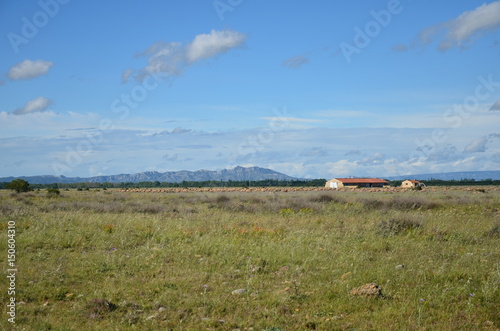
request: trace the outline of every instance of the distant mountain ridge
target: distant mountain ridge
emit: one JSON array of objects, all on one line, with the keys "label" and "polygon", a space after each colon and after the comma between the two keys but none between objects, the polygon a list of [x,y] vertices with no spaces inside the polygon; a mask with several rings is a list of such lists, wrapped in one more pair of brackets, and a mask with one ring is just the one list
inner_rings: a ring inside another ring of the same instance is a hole
[{"label": "distant mountain ridge", "polygon": [[154,181],[178,183],[184,181],[230,181],[242,181],[249,180],[253,181],[270,179],[279,180],[290,180],[299,179],[269,169],[257,167],[244,167],[238,166],[232,169],[225,169],[217,171],[204,170],[192,171],[181,170],[183,171],[164,172],[150,171],[132,174],[124,174],[104,176],[85,177],[76,177],[54,176],[49,175],[35,176],[4,177],[0,178],[0,182],[9,182],[18,178],[23,179],[33,184],[71,183],[91,182],[100,183],[106,182],[113,183],[129,182],[136,183],[146,181],[156,182]]},{"label": "distant mountain ridge", "polygon": [[489,179],[496,180],[500,180],[500,169],[495,171],[479,171],[457,172],[440,173],[426,174],[421,174],[400,176],[384,177],[384,178],[392,180],[403,180],[407,179],[426,180],[434,179],[441,180],[456,180],[467,179],[484,180]]}]

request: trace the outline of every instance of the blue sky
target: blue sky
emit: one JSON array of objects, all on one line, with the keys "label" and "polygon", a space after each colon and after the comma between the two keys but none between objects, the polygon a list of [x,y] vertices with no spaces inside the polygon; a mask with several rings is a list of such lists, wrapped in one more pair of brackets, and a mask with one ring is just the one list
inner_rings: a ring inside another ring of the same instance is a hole
[{"label": "blue sky", "polygon": [[390,176],[420,173],[500,169],[500,1],[430,1],[426,0],[350,1],[175,0],[125,1],[28,0],[0,2],[0,176],[41,175],[90,176],[104,174],[229,168],[237,165],[266,167],[297,177],[326,178],[349,176]]}]

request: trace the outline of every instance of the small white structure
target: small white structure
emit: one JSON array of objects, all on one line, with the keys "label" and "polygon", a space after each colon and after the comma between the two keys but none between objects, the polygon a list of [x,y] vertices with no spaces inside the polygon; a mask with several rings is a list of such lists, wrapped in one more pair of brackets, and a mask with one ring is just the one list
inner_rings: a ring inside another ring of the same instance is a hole
[{"label": "small white structure", "polygon": [[404,188],[412,188],[421,187],[425,187],[425,184],[420,182],[416,180],[405,180],[404,182],[403,180],[401,187]]}]

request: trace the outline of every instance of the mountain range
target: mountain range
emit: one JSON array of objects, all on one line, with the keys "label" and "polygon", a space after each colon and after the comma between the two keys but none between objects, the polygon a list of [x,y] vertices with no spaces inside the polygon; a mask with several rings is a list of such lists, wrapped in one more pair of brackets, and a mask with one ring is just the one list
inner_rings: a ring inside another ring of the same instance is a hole
[{"label": "mountain range", "polygon": [[181,170],[183,171],[165,172],[150,171],[133,174],[124,174],[105,176],[97,176],[85,178],[81,177],[72,177],[45,175],[41,176],[31,176],[9,177],[0,178],[0,182],[9,182],[17,178],[23,179],[33,184],[71,183],[93,182],[97,183],[101,183],[105,182],[114,183],[130,182],[135,183],[148,181],[153,182],[157,181],[164,182],[178,183],[184,181],[239,181],[252,180],[252,181],[269,179],[280,180],[291,180],[298,179],[269,169],[257,167],[244,167],[238,166],[234,168],[215,171],[205,170],[191,171]]}]

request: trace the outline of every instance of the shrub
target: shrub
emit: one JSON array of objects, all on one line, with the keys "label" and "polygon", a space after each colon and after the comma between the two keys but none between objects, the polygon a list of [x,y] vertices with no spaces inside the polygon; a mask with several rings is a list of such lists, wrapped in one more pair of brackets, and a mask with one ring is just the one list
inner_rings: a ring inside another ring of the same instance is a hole
[{"label": "shrub", "polygon": [[108,233],[110,233],[114,232],[114,225],[112,224],[105,224],[103,227],[104,231]]},{"label": "shrub", "polygon": [[326,194],[322,194],[322,195],[315,197],[311,198],[311,201],[316,202],[328,203],[334,201],[335,199],[330,195]]},{"label": "shrub", "polygon": [[30,185],[28,182],[22,179],[16,179],[6,185],[7,190],[8,189],[14,190],[16,193],[27,192],[31,190]]},{"label": "shrub", "polygon": [[314,209],[313,209],[309,207],[307,207],[299,209],[299,213],[306,214],[311,214],[315,212]]},{"label": "shrub", "polygon": [[108,313],[113,311],[117,309],[117,306],[111,302],[107,300],[103,299],[94,299],[87,303],[86,307],[87,316],[91,319],[97,319],[101,318]]},{"label": "shrub", "polygon": [[378,226],[378,233],[384,235],[384,236],[401,234],[407,231],[419,228],[422,226],[422,222],[419,220],[412,217],[405,217],[396,219],[391,219],[388,221],[382,221]]},{"label": "shrub", "polygon": [[296,213],[291,209],[289,208],[285,208],[280,210],[280,215],[284,217],[288,217]]},{"label": "shrub", "polygon": [[380,209],[384,207],[384,202],[380,200],[374,199],[360,199],[359,201],[362,203],[364,208],[375,209]]},{"label": "shrub", "polygon": [[47,191],[47,197],[52,198],[52,197],[56,197],[60,195],[60,190],[56,188],[48,188]]},{"label": "shrub", "polygon": [[424,210],[436,208],[439,204],[433,201],[420,198],[408,197],[396,197],[391,200],[387,202],[387,207],[392,209],[403,210],[409,210],[424,209]]},{"label": "shrub", "polygon": [[226,202],[230,201],[230,198],[224,195],[219,195],[215,200],[216,203],[226,203]]}]

